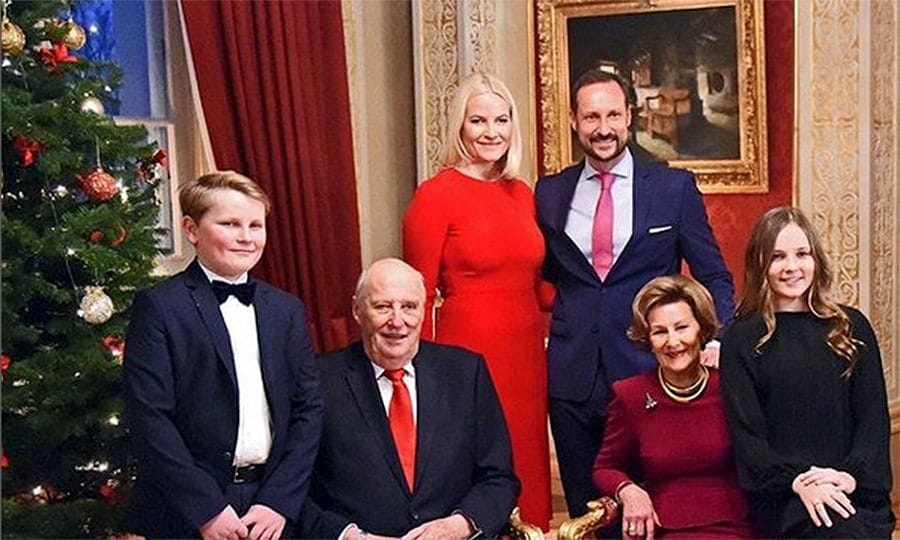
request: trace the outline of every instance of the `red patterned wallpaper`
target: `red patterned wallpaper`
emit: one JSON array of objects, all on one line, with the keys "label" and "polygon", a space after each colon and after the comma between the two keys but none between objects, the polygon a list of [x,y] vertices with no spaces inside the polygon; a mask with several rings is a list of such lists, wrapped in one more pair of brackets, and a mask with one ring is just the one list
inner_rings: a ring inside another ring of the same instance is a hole
[{"label": "red patterned wallpaper", "polygon": [[768,151],[770,193],[739,195],[705,195],[707,208],[714,231],[718,239],[727,263],[734,276],[737,296],[741,296],[743,280],[743,254],[750,229],[757,217],[769,208],[792,203],[793,181],[794,49],[794,0],[766,0],[764,6],[767,106]]}]

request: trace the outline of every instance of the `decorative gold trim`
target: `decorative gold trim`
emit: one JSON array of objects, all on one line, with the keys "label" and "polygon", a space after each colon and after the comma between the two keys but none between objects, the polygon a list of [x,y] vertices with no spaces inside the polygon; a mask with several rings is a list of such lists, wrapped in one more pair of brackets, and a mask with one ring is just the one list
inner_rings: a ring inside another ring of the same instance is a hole
[{"label": "decorative gold trim", "polygon": [[745,0],[537,0],[540,96],[541,123],[543,130],[543,166],[545,174],[554,173],[568,165],[572,151],[568,117],[569,71],[567,21],[571,18],[644,13],[726,6],[735,6],[738,31],[736,37],[739,80],[740,138],[740,160],[678,160],[670,162],[674,166],[688,168],[695,173],[701,190],[706,193],[762,193],[768,191],[768,165],[767,161],[763,13],[762,1]]},{"label": "decorative gold trim", "polygon": [[542,530],[538,527],[521,519],[519,506],[514,508],[508,521],[510,532],[509,537],[514,540],[543,540],[544,536]]},{"label": "decorative gold trim", "polygon": [[597,500],[592,500],[587,503],[588,512],[582,516],[570,519],[562,523],[558,532],[558,540],[582,540],[595,537],[595,533],[601,529],[609,526],[617,519],[619,511],[619,504],[610,497],[603,497]]},{"label": "decorative gold trim", "polygon": [[896,334],[900,313],[898,306],[897,288],[900,235],[897,225],[897,216],[900,209],[900,195],[898,167],[898,101],[898,8],[895,2],[871,2],[871,99],[872,113],[871,138],[871,267],[870,271],[871,301],[870,315],[880,345],[889,395],[896,396],[898,391],[897,366],[891,359],[900,359]]}]

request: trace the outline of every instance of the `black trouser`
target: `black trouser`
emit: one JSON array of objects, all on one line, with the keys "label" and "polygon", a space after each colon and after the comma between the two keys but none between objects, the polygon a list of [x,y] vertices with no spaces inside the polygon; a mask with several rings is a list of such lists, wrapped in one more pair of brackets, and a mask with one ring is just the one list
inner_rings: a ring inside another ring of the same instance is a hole
[{"label": "black trouser", "polygon": [[254,501],[255,496],[259,486],[259,482],[249,482],[238,484],[230,484],[226,486],[224,493],[226,500],[232,507],[240,518],[247,512]]},{"label": "black trouser", "polygon": [[606,403],[594,398],[584,402],[575,402],[551,398],[549,402],[549,416],[565,498],[570,517],[581,516],[587,512],[586,503],[599,497],[599,493],[593,483],[592,476],[593,464],[602,441],[605,422]]}]

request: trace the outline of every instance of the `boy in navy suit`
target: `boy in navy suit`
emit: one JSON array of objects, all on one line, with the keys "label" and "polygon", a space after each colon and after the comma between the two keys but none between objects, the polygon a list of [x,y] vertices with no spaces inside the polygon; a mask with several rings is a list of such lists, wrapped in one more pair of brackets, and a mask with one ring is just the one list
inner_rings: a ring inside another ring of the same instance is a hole
[{"label": "boy in navy suit", "polygon": [[266,216],[271,205],[268,197],[254,181],[233,171],[206,174],[179,189],[184,233],[196,250],[196,259],[182,272],[136,295],[127,336],[124,375],[127,411],[138,457],[138,472],[127,523],[128,529],[148,537],[202,537],[206,539],[275,539],[290,527],[306,497],[322,424],[322,400],[302,303],[296,297],[247,275],[260,259],[266,243]]}]

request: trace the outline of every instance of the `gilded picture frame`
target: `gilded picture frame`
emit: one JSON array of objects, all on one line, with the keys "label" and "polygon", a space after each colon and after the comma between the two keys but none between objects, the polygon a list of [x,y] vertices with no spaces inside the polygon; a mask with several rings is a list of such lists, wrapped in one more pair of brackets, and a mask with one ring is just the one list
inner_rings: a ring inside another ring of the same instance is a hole
[{"label": "gilded picture frame", "polygon": [[575,78],[586,69],[597,67],[615,72],[632,83],[634,92],[632,114],[632,141],[653,158],[694,172],[702,193],[766,193],[768,189],[763,11],[761,0],[537,0],[538,74],[544,174],[552,174],[581,159],[581,149],[573,138],[569,118],[570,87]]}]

